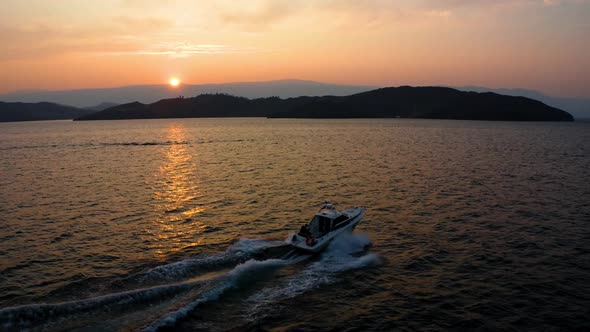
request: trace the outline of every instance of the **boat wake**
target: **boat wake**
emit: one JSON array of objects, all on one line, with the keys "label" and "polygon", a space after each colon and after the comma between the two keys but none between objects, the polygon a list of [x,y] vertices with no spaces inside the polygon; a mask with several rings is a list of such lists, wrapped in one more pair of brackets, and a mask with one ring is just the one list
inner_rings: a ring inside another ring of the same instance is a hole
[{"label": "boat wake", "polygon": [[217,253],[201,258],[193,258],[154,267],[139,275],[132,278],[144,283],[163,281],[172,281],[194,276],[199,273],[233,267],[250,259],[259,259],[267,258],[275,252],[288,250],[288,246],[283,241],[270,241],[258,239],[254,239],[242,238],[228,248],[225,252]]},{"label": "boat wake", "polygon": [[[208,303],[222,301],[226,295],[238,292],[238,301],[247,308],[245,320],[258,315],[275,300],[294,297],[337,280],[337,275],[345,271],[379,264],[378,255],[363,252],[371,242],[366,236],[355,234],[342,236],[334,241],[327,250],[318,257],[294,252],[284,242],[253,239],[240,239],[224,252],[198,258],[192,258],[155,267],[125,279],[114,282],[120,288],[122,284],[127,289],[84,299],[54,304],[34,304],[0,309],[0,330],[45,329],[71,329],[91,327],[100,330],[115,330],[123,326],[129,329],[152,331],[165,327],[172,327],[185,317]],[[239,293],[257,287],[253,295],[240,298]],[[287,267],[292,267],[293,273],[281,272]]]},{"label": "boat wake", "polygon": [[250,319],[256,319],[271,306],[273,305],[275,300],[292,298],[310,291],[319,288],[323,285],[332,283],[338,281],[338,275],[343,272],[366,267],[375,266],[381,263],[380,257],[373,253],[363,254],[371,244],[370,240],[366,235],[352,233],[354,234],[344,234],[335,239],[321,256],[319,260],[308,265],[299,273],[291,276],[283,280],[278,284],[272,287],[266,288],[245,300],[251,304],[249,315]]}]

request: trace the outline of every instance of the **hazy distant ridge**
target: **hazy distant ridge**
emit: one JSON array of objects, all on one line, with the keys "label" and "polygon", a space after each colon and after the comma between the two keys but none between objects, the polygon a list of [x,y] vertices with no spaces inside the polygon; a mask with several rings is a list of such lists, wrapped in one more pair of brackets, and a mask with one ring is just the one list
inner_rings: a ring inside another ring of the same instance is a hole
[{"label": "hazy distant ridge", "polygon": [[276,81],[250,82],[194,85],[184,84],[172,89],[169,85],[145,85],[95,89],[82,89],[78,90],[17,92],[0,96],[0,100],[14,102],[39,102],[46,101],[78,107],[91,107],[105,102],[117,104],[122,104],[137,101],[144,103],[152,103],[162,99],[174,98],[180,96],[193,96],[210,93],[223,93],[250,98],[258,98],[275,96],[285,98],[303,96],[315,96],[334,95],[343,96],[370,90],[377,87],[372,86],[331,84],[300,80],[280,80]]},{"label": "hazy distant ridge", "polygon": [[574,121],[569,113],[528,98],[499,95],[495,93],[481,93],[460,91],[455,89],[438,87],[406,87],[384,88],[346,96],[300,97],[283,99],[276,97],[252,99],[222,94],[205,94],[190,98],[164,99],[152,104],[145,104],[137,102],[117,106],[80,118],[80,120],[136,119],[159,118],[224,117],[273,117],[296,118],[419,118],[446,119],[487,120],[522,121]]},{"label": "hazy distant ridge", "polygon": [[52,120],[71,119],[85,115],[93,112],[94,111],[79,109],[74,107],[45,102],[35,103],[22,103],[18,102],[14,103],[0,102],[0,122],[30,121],[41,120]]}]

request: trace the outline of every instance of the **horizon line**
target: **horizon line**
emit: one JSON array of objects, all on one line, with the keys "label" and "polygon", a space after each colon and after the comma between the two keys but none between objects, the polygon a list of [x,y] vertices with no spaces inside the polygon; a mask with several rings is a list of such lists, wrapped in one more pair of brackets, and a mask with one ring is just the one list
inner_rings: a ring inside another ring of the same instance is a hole
[{"label": "horizon line", "polygon": [[[408,84],[394,85],[353,84],[351,83],[337,83],[307,79],[291,78],[268,80],[254,81],[234,81],[210,83],[189,83],[181,82],[180,87],[185,86],[193,87],[194,86],[206,86],[204,85],[216,86],[238,84],[272,83],[285,82],[293,82],[310,83],[324,85],[346,86],[355,87],[361,87],[375,89],[390,87],[400,87],[404,86],[419,87],[445,87],[459,90],[473,88],[479,89],[502,90],[522,90],[530,92],[538,93],[546,97],[570,99],[590,99],[590,96],[564,96],[549,94],[543,91],[529,88],[517,87],[494,87],[479,85],[450,85],[432,84],[412,85]],[[39,93],[49,93],[70,92],[90,90],[106,90],[139,87],[155,87],[160,86],[165,87],[170,85],[167,83],[150,83],[148,84],[136,84],[112,86],[75,88],[71,89],[59,89],[55,90],[51,89],[24,89],[5,92],[0,92],[0,97],[20,94],[25,95]],[[174,87],[173,89],[178,89],[178,87]]]},{"label": "horizon line", "polygon": [[[303,82],[320,84],[331,85],[345,86],[368,87],[380,88],[386,86],[367,84],[337,83],[323,81],[319,81],[307,79],[289,78],[283,79],[268,80],[252,81],[233,81],[223,82],[201,83],[190,83],[181,81],[180,86],[189,86],[212,85],[242,84],[259,83],[288,82]],[[6,92],[0,92],[0,96],[13,94],[24,93],[49,92],[77,91],[86,90],[99,90],[114,89],[130,87],[164,86],[169,86],[169,83],[150,83],[146,84],[138,84],[122,85],[110,86],[94,87],[55,89],[38,89],[34,88],[26,89],[14,90]]]}]

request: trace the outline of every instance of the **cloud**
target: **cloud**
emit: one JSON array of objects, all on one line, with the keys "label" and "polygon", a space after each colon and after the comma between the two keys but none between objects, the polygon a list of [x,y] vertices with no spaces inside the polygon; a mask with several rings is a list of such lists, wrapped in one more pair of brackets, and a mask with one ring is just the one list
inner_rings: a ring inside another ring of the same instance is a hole
[{"label": "cloud", "polygon": [[139,18],[119,16],[109,18],[100,22],[91,22],[94,24],[81,25],[57,24],[45,24],[25,23],[13,26],[0,26],[0,42],[5,46],[0,49],[0,59],[25,59],[39,57],[49,57],[61,54],[74,53],[119,52],[125,52],[140,48],[141,43],[145,42],[147,36],[152,37],[169,30],[175,26],[169,21],[157,18]]},{"label": "cloud", "polygon": [[427,18],[447,18],[452,15],[452,11],[444,8],[437,8],[410,6],[386,0],[326,0],[320,1],[304,0],[298,1],[276,0],[253,0],[248,2],[222,1],[217,3],[213,10],[222,23],[237,26],[248,31],[268,31],[273,27],[290,21],[295,22],[305,22],[318,27],[318,33],[325,29],[347,26],[359,29],[371,28],[403,22],[422,21]]},{"label": "cloud", "polygon": [[232,1],[229,5],[220,5],[216,7],[218,16],[224,23],[236,24],[251,29],[259,29],[280,21],[299,12],[303,8],[302,3],[298,3],[293,1],[275,0],[277,1],[253,1],[236,3]]},{"label": "cloud", "polygon": [[225,45],[219,44],[197,44],[189,42],[179,42],[175,43],[169,42],[154,45],[149,48],[124,51],[106,52],[100,52],[99,55],[159,55],[168,56],[172,58],[180,58],[195,55],[218,54],[234,53],[243,52]]},{"label": "cloud", "polygon": [[427,0],[426,5],[435,8],[449,8],[472,7],[494,8],[503,7],[511,7],[527,5],[534,5],[553,6],[565,4],[586,4],[590,3],[590,0],[496,0],[492,1],[488,0]]},{"label": "cloud", "polygon": [[141,9],[145,9],[146,7],[159,8],[166,6],[171,6],[176,4],[176,0],[119,0],[120,6],[124,8]]},{"label": "cloud", "polygon": [[424,13],[428,16],[437,17],[441,17],[446,18],[452,16],[452,11],[448,10],[431,10]]},{"label": "cloud", "polygon": [[155,32],[168,29],[174,27],[174,22],[166,19],[151,17],[145,17],[141,18],[125,16],[119,16],[111,18],[110,22],[112,27],[108,30],[118,30],[121,32],[144,33]]}]

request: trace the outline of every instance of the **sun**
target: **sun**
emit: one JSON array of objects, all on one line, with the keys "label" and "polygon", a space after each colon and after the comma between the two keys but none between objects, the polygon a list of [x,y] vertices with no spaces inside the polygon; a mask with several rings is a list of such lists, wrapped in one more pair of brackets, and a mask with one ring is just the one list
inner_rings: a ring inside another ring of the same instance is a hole
[{"label": "sun", "polygon": [[177,78],[175,77],[173,77],[169,79],[169,82],[170,86],[175,87],[179,86],[180,84],[180,80]]}]

